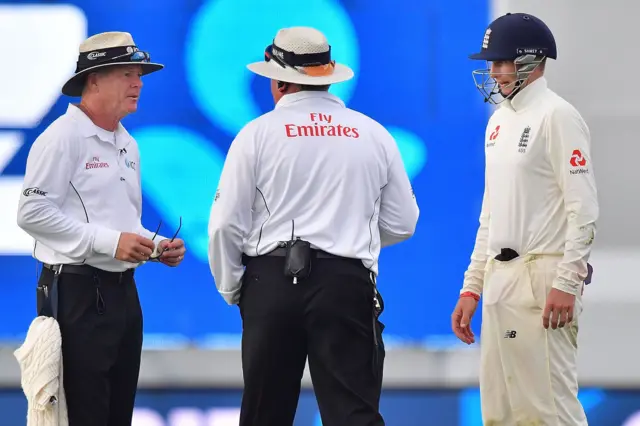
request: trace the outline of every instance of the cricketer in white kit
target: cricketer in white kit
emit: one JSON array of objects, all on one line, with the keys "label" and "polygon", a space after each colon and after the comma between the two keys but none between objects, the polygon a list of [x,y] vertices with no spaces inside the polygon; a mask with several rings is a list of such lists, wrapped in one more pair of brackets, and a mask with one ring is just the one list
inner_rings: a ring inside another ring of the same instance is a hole
[{"label": "cricketer in white kit", "polygon": [[556,43],[551,31],[539,18],[528,14],[506,14],[492,22],[485,33],[481,51],[469,57],[490,62],[490,69],[474,71],[476,86],[488,102],[499,104],[487,125],[485,140],[485,189],[475,245],[456,307],[452,316],[452,327],[457,336],[468,345],[476,341],[469,324],[481,295],[483,300],[480,383],[483,424],[488,426],[544,425],[549,426],[587,426],[585,413],[577,397],[578,388],[576,360],[578,328],[584,282],[590,277],[588,261],[595,234],[599,210],[588,128],[580,114],[572,105],[548,88],[544,72],[547,58],[557,59]]}]

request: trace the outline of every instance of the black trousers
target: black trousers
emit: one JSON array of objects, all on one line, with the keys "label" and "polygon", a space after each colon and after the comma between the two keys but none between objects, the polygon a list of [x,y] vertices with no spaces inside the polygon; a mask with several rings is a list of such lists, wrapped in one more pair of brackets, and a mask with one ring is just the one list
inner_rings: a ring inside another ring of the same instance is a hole
[{"label": "black trousers", "polygon": [[338,258],[314,259],[310,277],[293,284],[292,279],[284,276],[284,257],[264,256],[249,260],[245,274],[239,306],[243,321],[242,354],[244,389],[242,400],[240,426],[292,426],[301,388],[301,382],[307,357],[313,386],[324,426],[380,426],[385,424],[379,411],[384,357],[385,353],[382,338],[383,326],[375,312],[374,287],[368,271],[360,261]]},{"label": "black trousers", "polygon": [[[57,319],[61,329],[63,366],[63,384],[67,401],[69,426],[131,426],[139,372],[142,344],[142,313],[132,272],[121,274],[102,273],[93,276],[65,273],[64,266],[58,282],[58,308]],[[38,285],[50,287],[54,273],[44,267]],[[41,313],[46,302],[42,293],[38,291],[38,313]]]}]

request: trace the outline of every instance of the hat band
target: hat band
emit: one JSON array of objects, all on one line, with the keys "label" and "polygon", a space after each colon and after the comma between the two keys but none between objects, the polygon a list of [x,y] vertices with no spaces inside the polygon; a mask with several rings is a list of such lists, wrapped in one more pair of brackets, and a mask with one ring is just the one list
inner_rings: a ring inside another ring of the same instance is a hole
[{"label": "hat band", "polygon": [[265,60],[268,61],[272,59],[284,66],[297,67],[303,67],[321,65],[325,65],[331,63],[331,49],[330,45],[327,52],[300,54],[285,50],[277,46],[275,42],[265,48]]},{"label": "hat band", "polygon": [[85,69],[94,67],[100,65],[105,65],[110,63],[127,62],[135,63],[140,62],[150,62],[150,55],[146,52],[140,50],[135,46],[122,46],[124,47],[119,47],[100,49],[89,52],[83,52],[79,54],[75,73],[77,73]]},{"label": "hat band", "polygon": [[331,48],[329,45],[329,50],[325,52],[305,54],[298,54],[294,52],[284,50],[273,43],[265,48],[265,61],[268,62],[272,60],[284,68],[292,68],[301,73],[313,77],[320,77],[332,75],[335,68],[335,61],[331,59]]}]

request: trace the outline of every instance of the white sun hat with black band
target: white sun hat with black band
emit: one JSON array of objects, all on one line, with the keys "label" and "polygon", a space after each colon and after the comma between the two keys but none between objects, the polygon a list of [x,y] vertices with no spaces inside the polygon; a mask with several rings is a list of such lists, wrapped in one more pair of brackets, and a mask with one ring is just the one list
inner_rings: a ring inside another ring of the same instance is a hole
[{"label": "white sun hat with black band", "polygon": [[331,48],[324,34],[316,29],[309,27],[292,27],[279,30],[272,44],[266,47],[264,61],[248,64],[247,68],[257,74],[271,79],[294,84],[315,85],[327,85],[347,81],[355,75],[352,69],[345,65],[337,63],[331,57]]},{"label": "white sun hat with black band", "polygon": [[129,65],[133,64],[142,66],[142,74],[145,75],[162,69],[164,65],[151,62],[149,53],[138,49],[130,33],[126,32],[105,32],[91,36],[80,45],[78,59],[75,74],[63,86],[62,93],[68,96],[80,97],[84,87],[86,76],[100,68],[116,65]]}]

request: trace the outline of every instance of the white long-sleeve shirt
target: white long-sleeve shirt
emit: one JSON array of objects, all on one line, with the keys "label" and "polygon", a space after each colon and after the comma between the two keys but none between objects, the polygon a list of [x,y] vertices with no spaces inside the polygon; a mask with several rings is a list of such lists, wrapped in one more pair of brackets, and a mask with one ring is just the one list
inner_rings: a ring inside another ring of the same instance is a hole
[{"label": "white long-sleeve shirt", "polygon": [[229,305],[237,303],[244,269],[241,262],[243,253],[249,256],[263,255],[275,249],[280,241],[288,241],[294,235],[310,242],[313,247],[338,256],[361,259],[364,265],[377,275],[379,248],[403,241],[414,233],[419,211],[400,153],[394,139],[384,127],[367,116],[347,108],[340,99],[327,92],[300,92],[283,96],[272,111],[248,123],[233,141],[227,155],[210,215],[209,230],[209,264],[218,290]]},{"label": "white long-sleeve shirt", "polygon": [[485,138],[486,172],[485,190],[475,246],[465,278],[462,291],[470,291],[480,294],[482,290],[485,265],[488,259],[496,256],[502,248],[510,248],[521,254],[553,254],[562,256],[553,287],[572,294],[579,294],[587,274],[587,265],[595,235],[599,209],[593,166],[590,153],[590,133],[582,117],[574,107],[547,87],[547,81],[543,76],[527,86],[511,100],[503,102],[489,120]]},{"label": "white long-sleeve shirt", "polygon": [[[120,123],[116,132],[110,132],[97,126],[76,106],[70,104],[65,114],[54,121],[34,142],[28,156],[24,181],[17,214],[17,225],[35,239],[33,256],[43,263],[56,264],[88,264],[104,270],[121,272],[139,265],[114,259],[121,232],[137,233],[151,239],[154,233],[144,228],[141,223],[142,205],[139,152],[136,142]],[[153,241],[157,243],[165,238],[158,235]]]}]

